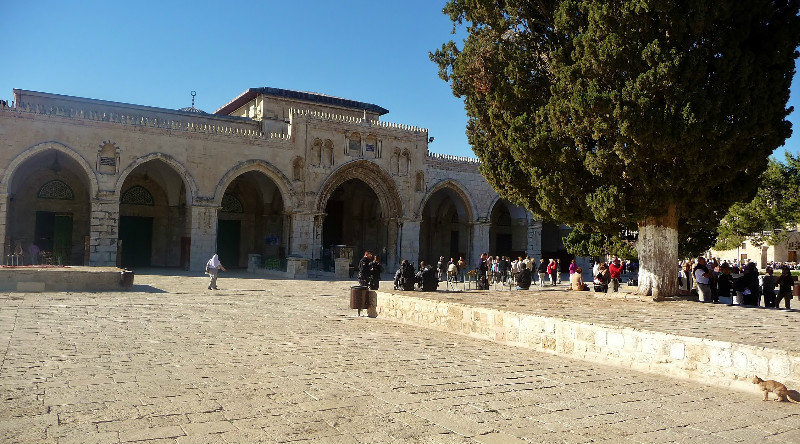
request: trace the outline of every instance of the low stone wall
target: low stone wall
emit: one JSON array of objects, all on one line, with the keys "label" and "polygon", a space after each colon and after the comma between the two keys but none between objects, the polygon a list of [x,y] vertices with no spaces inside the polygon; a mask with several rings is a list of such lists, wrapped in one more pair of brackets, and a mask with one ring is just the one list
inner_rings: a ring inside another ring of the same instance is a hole
[{"label": "low stone wall", "polygon": [[[0,291],[23,292],[65,291],[69,292],[88,291],[117,291],[131,288],[133,283],[133,273],[114,267],[87,267],[77,266],[75,267],[41,268],[37,267],[0,268]],[[127,279],[123,279],[123,273],[127,273]]]},{"label": "low stone wall", "polygon": [[781,381],[791,388],[800,386],[800,354],[771,348],[670,334],[649,330],[580,322],[473,306],[459,303],[430,300],[415,296],[378,292],[378,316],[405,323],[560,355],[589,361],[621,366],[641,371],[693,380],[699,382],[753,392],[759,388],[750,382],[753,375]]}]

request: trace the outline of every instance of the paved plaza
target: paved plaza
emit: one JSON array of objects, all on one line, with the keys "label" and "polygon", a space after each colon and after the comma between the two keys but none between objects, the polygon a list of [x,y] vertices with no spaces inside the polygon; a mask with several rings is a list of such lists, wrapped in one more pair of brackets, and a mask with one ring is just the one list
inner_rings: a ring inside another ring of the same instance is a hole
[{"label": "paved plaza", "polygon": [[[207,291],[203,276],[137,275],[134,291],[117,293],[14,293],[0,296],[0,397],[0,442],[337,442],[513,443],[518,442],[581,443],[693,442],[718,443],[747,442],[772,443],[800,442],[800,404],[762,402],[759,396],[550,355],[402,324],[379,318],[357,318],[347,307],[349,282],[291,281],[252,278],[246,274],[228,273],[219,278],[220,292]],[[507,296],[538,310],[563,311],[569,316],[593,316],[574,307],[594,306],[594,316],[609,316],[608,322],[648,322],[660,326],[682,328],[692,323],[680,320],[694,314],[722,322],[707,322],[707,332],[724,332],[733,316],[760,316],[764,311],[673,302],[678,314],[673,323],[657,318],[664,305],[640,303],[637,313],[620,313],[620,301],[591,299],[595,304],[566,300],[570,292],[515,292],[508,295],[470,293],[459,297],[482,298],[475,303],[508,303]],[[774,333],[782,327],[778,324],[764,327]]]}]

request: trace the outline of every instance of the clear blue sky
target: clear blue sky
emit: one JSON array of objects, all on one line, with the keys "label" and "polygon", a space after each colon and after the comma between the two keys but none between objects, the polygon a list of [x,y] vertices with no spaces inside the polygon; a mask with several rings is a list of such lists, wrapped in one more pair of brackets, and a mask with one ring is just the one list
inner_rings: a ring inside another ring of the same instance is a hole
[{"label": "clear blue sky", "polygon": [[[169,108],[190,106],[190,90],[197,90],[196,106],[210,113],[250,87],[268,86],[318,92],[377,104],[391,110],[382,120],[426,127],[435,141],[430,147],[434,152],[473,156],[464,133],[466,117],[462,101],[452,96],[449,86],[437,77],[437,69],[427,54],[452,37],[450,20],[440,12],[445,0],[380,0],[228,2],[218,1],[58,1],[0,0],[0,15],[3,19],[0,52],[5,63],[0,71],[0,98],[11,100],[13,88],[18,88]],[[791,116],[796,135],[785,145],[793,152],[800,153],[800,110]],[[800,109],[800,93],[795,93],[789,103]],[[795,76],[793,91],[800,91],[800,80]]]}]

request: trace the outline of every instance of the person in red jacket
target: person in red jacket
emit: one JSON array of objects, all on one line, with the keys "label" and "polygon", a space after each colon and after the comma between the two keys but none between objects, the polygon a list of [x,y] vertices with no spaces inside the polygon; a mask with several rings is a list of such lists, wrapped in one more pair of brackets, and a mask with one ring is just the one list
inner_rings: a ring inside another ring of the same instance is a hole
[{"label": "person in red jacket", "polygon": [[618,258],[613,260],[609,266],[609,270],[613,291],[616,292],[618,291],[621,279],[622,267]]},{"label": "person in red jacket", "polygon": [[550,276],[551,287],[556,285],[557,274],[558,272],[558,265],[554,259],[550,259],[550,263],[548,265],[548,273]]}]

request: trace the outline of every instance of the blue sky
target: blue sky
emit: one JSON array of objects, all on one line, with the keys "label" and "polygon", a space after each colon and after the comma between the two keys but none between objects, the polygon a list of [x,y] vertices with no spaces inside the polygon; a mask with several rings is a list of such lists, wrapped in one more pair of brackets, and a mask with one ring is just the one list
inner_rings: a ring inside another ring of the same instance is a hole
[{"label": "blue sky", "polygon": [[[222,2],[200,1],[119,2],[0,0],[0,16],[3,20],[0,54],[5,62],[0,73],[0,99],[12,99],[12,88],[18,88],[169,108],[190,106],[190,90],[197,91],[196,106],[211,113],[249,87],[267,86],[317,92],[378,104],[390,110],[383,120],[425,127],[436,140],[430,147],[434,152],[473,156],[464,133],[466,117],[462,101],[452,96],[449,86],[438,78],[437,69],[427,54],[452,37],[450,20],[440,12],[445,0],[383,1],[379,0]],[[790,116],[796,135],[785,145],[793,152],[800,153],[800,110]],[[789,102],[800,109],[799,92]],[[800,91],[798,76],[793,81],[793,91]]]}]

